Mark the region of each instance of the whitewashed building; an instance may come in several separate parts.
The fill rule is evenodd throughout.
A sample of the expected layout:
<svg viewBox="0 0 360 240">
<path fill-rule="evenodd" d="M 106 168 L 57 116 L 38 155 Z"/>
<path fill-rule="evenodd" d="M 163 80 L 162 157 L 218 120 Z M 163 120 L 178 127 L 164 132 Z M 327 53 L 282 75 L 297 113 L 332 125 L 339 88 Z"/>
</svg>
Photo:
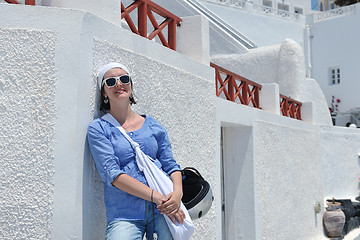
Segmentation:
<svg viewBox="0 0 360 240">
<path fill-rule="evenodd" d="M 303 47 L 306 61 L 307 76 L 316 79 L 325 95 L 329 108 L 337 104 L 333 118 L 337 126 L 345 126 L 349 122 L 360 126 L 360 103 L 358 96 L 359 82 L 356 78 L 359 74 L 358 61 L 359 54 L 357 40 L 360 36 L 358 23 L 360 15 L 359 11 L 360 5 L 356 4 L 321 12 L 311 11 L 309 1 L 294 1 L 263 1 L 263 6 L 260 1 L 243 1 L 199 0 L 205 8 L 223 20 L 234 29 L 253 41 L 253 45 L 260 47 L 278 44 L 289 37 Z M 333 95 L 336 103 L 332 104 Z M 294 9 L 303 9 L 302 11 Z"/>
<path fill-rule="evenodd" d="M 327 239 L 323 232 L 322 217 L 325 207 L 325 200 L 333 197 L 355 199 L 358 195 L 360 155 L 360 129 L 333 126 L 328 107 L 328 100 L 315 76 L 321 78 L 322 71 L 315 70 L 321 61 L 313 57 L 315 43 L 321 45 L 322 41 L 316 42 L 316 36 L 327 36 L 321 30 L 311 31 L 317 27 L 321 28 L 325 21 L 311 21 L 304 14 L 311 8 L 294 1 L 289 4 L 289 16 L 267 15 L 256 10 L 255 3 L 245 2 L 246 9 L 227 6 L 222 3 L 178 1 L 164 3 L 164 7 L 182 19 L 181 26 L 177 26 L 176 51 L 163 46 L 157 39 L 152 41 L 131 32 L 125 21 L 121 19 L 121 8 L 117 0 L 88 1 L 69 1 L 35 1 L 35 6 L 0 3 L 0 181 L 0 239 L 73 239 L 96 240 L 104 238 L 105 218 L 101 181 L 91 157 L 86 141 L 86 128 L 90 121 L 99 115 L 96 76 L 100 66 L 111 61 L 123 62 L 129 67 L 133 75 L 135 93 L 138 103 L 134 110 L 157 118 L 168 131 L 175 157 L 182 167 L 191 166 L 196 167 L 211 184 L 215 197 L 211 210 L 205 217 L 195 221 L 195 232 L 192 239 L 243 239 L 250 240 Z M 262 86 L 258 98 L 247 90 L 249 105 L 240 104 L 240 97 L 231 101 L 224 99 L 231 90 L 222 82 L 227 77 L 240 75 Z M 287 96 L 301 103 L 301 120 L 284 115 L 280 102 Z M 329 67 L 340 66 L 345 75 L 346 63 L 323 62 L 326 76 Z M 230 72 L 217 74 L 216 65 L 226 68 Z M 355 231 L 344 239 L 355 239 L 359 233 Z M 320 203 L 321 210 L 318 214 L 313 207 Z M 314 36 L 311 41 L 304 36 Z"/>
</svg>

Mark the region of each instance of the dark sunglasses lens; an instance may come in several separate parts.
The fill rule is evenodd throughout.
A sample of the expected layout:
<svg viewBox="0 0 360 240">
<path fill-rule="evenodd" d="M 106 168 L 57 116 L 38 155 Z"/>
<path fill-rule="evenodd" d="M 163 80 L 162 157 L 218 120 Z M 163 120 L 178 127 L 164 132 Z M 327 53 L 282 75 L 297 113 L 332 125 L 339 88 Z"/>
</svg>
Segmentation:
<svg viewBox="0 0 360 240">
<path fill-rule="evenodd" d="M 120 79 L 121 83 L 125 84 L 129 84 L 130 82 L 130 77 L 126 75 L 124 75 L 120 77 Z"/>
<path fill-rule="evenodd" d="M 106 85 L 109 87 L 115 86 L 117 80 L 114 78 L 109 78 L 107 79 L 106 80 Z"/>
</svg>

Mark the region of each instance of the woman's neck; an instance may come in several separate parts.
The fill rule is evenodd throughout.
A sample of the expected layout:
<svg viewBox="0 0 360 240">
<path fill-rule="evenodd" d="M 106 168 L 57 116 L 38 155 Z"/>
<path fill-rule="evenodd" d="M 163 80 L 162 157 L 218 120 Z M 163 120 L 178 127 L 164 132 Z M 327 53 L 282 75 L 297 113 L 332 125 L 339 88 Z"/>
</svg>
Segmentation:
<svg viewBox="0 0 360 240">
<path fill-rule="evenodd" d="M 110 109 L 110 113 L 122 126 L 129 118 L 133 117 L 134 112 L 131 109 L 131 107 L 129 103 L 125 104 L 122 104 L 112 105 Z"/>
</svg>

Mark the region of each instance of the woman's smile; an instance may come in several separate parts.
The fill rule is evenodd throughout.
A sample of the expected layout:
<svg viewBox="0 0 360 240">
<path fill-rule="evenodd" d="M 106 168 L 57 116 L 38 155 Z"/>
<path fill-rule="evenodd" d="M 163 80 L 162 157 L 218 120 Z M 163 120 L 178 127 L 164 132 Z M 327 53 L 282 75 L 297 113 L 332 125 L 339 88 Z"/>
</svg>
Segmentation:
<svg viewBox="0 0 360 240">
<path fill-rule="evenodd" d="M 115 90 L 115 94 L 121 94 L 126 92 L 127 91 L 123 88 L 120 89 L 116 91 Z"/>
</svg>

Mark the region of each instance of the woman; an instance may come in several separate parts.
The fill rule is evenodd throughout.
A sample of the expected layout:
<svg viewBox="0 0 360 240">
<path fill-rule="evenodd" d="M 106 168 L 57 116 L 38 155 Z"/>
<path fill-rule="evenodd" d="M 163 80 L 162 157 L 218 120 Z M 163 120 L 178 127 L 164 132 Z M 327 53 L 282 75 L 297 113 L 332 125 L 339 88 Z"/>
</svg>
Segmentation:
<svg viewBox="0 0 360 240">
<path fill-rule="evenodd" d="M 143 239 L 145 232 L 148 239 L 152 239 L 155 231 L 160 240 L 173 239 L 162 214 L 168 215 L 172 221 L 182 223 L 185 217 L 184 213 L 180 208 L 180 203 L 182 196 L 182 178 L 179 166 L 173 158 L 171 147 L 166 131 L 156 120 L 148 116 L 138 114 L 132 111 L 131 105 L 136 103 L 132 95 L 133 84 L 131 80 L 129 70 L 123 65 L 119 63 L 111 63 L 102 67 L 98 76 L 98 83 L 101 90 L 101 110 L 110 114 L 126 131 L 131 138 L 140 145 L 141 150 L 155 160 L 155 164 L 170 176 L 174 186 L 173 192 L 165 196 L 149 188 L 143 173 L 138 168 L 135 158 L 135 152 L 128 141 L 117 128 L 102 118 L 96 119 L 89 124 L 87 136 L 90 148 L 98 170 L 104 184 L 104 195 L 107 219 L 108 224 L 106 234 L 108 240 L 137 239 Z"/>
</svg>

